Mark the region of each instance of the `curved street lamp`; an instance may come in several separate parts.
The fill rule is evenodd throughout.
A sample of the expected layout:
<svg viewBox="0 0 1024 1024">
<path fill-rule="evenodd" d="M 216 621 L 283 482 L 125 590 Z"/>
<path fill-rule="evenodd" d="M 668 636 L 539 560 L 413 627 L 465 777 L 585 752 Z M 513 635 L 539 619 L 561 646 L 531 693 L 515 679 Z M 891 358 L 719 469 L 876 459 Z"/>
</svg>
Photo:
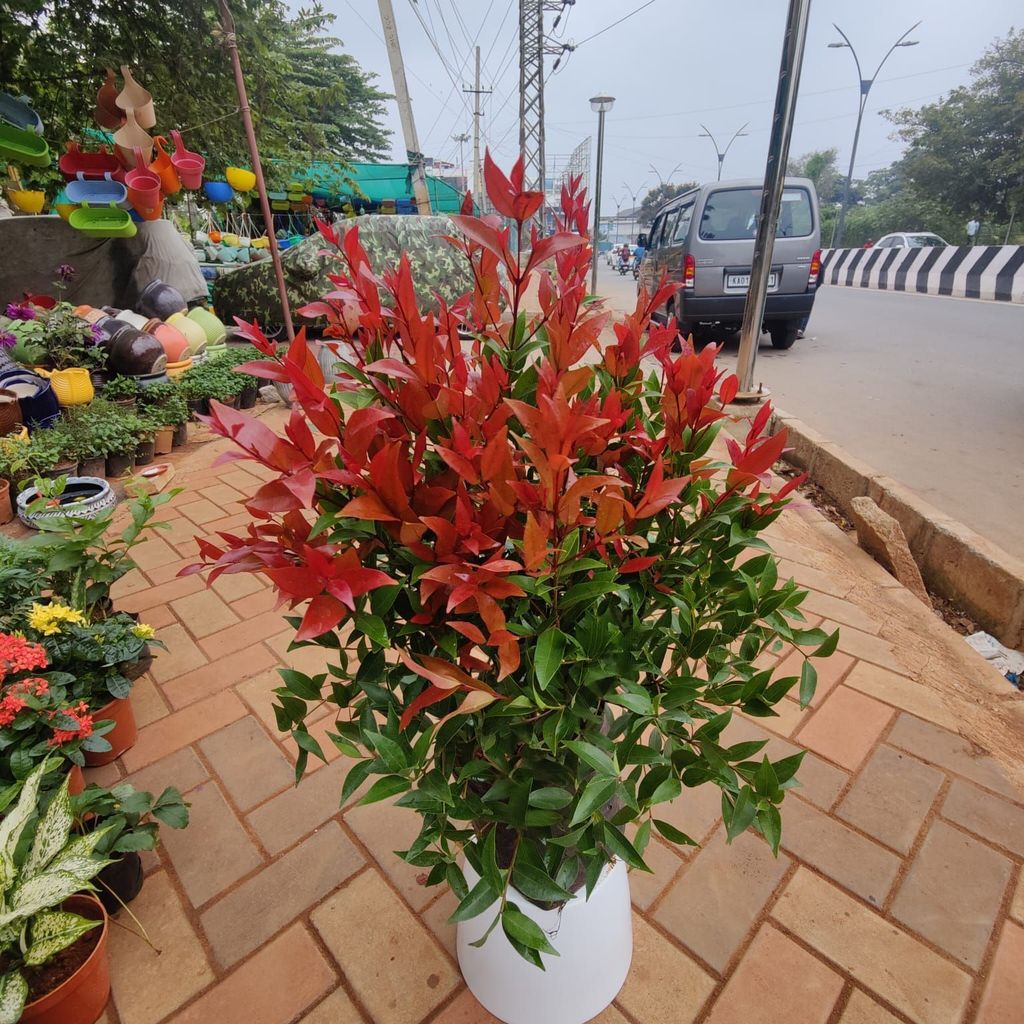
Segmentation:
<svg viewBox="0 0 1024 1024">
<path fill-rule="evenodd" d="M 698 137 L 708 137 L 712 142 L 715 148 L 718 160 L 718 173 L 717 180 L 721 181 L 724 160 L 732 144 L 740 137 L 744 137 L 749 134 L 744 130 L 748 127 L 749 121 L 734 133 L 724 150 L 720 150 L 714 137 L 708 128 L 701 123 L 700 126 L 704 132 Z"/>
<path fill-rule="evenodd" d="M 598 114 L 598 133 L 596 177 L 594 199 L 594 226 L 592 248 L 591 292 L 596 295 L 600 230 L 600 208 L 603 168 L 604 124 L 605 114 L 612 109 L 616 98 L 606 95 L 597 95 L 590 98 L 591 109 Z"/>
<path fill-rule="evenodd" d="M 639 204 L 639 197 L 645 194 L 644 191 L 647 185 L 646 180 L 637 190 L 633 190 L 629 185 L 624 182 L 622 186 L 630 196 L 633 202 L 631 222 L 631 236 L 635 233 L 638 223 L 637 211 Z"/>
<path fill-rule="evenodd" d="M 842 36 L 843 42 L 830 42 L 828 48 L 848 48 L 853 56 L 858 74 L 860 89 L 859 107 L 849 167 L 835 232 L 835 247 L 842 247 L 845 223 L 860 132 L 869 92 L 883 66 L 896 48 L 918 45 L 918 41 L 906 39 L 922 22 L 918 21 L 899 37 L 886 53 L 870 78 L 864 78 L 860 63 L 855 50 L 847 35 L 833 22 L 834 28 Z"/>
</svg>

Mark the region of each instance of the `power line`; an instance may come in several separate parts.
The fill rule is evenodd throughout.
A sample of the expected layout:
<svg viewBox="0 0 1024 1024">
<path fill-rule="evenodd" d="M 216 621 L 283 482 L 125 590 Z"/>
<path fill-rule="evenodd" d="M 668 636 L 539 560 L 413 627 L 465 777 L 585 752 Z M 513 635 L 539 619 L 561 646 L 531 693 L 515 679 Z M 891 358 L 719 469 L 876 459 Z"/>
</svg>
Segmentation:
<svg viewBox="0 0 1024 1024">
<path fill-rule="evenodd" d="M 619 19 L 580 41 L 572 45 L 572 48 L 576 48 L 608 31 L 612 28 L 622 23 L 653 4 L 656 0 L 646 0 L 648 1 Z"/>
</svg>

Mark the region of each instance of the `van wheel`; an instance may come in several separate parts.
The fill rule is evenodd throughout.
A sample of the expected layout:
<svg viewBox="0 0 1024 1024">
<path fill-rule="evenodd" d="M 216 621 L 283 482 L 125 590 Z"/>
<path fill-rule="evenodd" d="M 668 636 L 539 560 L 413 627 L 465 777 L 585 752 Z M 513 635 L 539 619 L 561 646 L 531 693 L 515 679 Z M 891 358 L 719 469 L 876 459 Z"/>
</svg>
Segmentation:
<svg viewBox="0 0 1024 1024">
<path fill-rule="evenodd" d="M 797 339 L 800 325 L 800 321 L 793 320 L 769 323 L 768 328 L 773 348 L 781 350 L 787 350 L 791 348 Z"/>
</svg>

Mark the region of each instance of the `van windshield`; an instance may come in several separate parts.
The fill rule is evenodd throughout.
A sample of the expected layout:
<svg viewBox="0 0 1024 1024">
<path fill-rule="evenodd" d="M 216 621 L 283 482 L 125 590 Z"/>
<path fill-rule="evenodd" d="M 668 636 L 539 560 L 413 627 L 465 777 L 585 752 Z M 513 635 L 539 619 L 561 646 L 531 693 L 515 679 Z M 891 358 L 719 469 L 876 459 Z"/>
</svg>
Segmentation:
<svg viewBox="0 0 1024 1024">
<path fill-rule="evenodd" d="M 702 215 L 699 234 L 702 240 L 753 240 L 756 234 L 757 220 L 761 199 L 761 189 L 725 189 L 713 192 L 707 198 Z M 783 193 L 777 232 L 777 237 L 798 237 L 810 235 L 813 230 L 813 216 L 809 194 L 805 188 L 786 188 Z"/>
</svg>

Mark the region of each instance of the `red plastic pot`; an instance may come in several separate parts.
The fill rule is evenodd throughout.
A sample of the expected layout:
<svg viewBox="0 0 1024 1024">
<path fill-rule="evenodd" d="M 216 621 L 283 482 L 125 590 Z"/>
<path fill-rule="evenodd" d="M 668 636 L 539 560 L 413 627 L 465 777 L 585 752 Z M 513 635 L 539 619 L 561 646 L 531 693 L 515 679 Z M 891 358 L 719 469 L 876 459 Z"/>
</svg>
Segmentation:
<svg viewBox="0 0 1024 1024">
<path fill-rule="evenodd" d="M 125 183 L 128 189 L 128 200 L 134 208 L 145 216 L 145 211 L 150 211 L 162 205 L 161 198 L 161 181 L 159 177 L 148 170 L 145 158 L 140 147 L 134 147 L 136 165 L 134 169 L 125 174 Z"/>
<path fill-rule="evenodd" d="M 32 1024 L 96 1024 L 108 1001 L 110 993 L 110 979 L 107 949 L 108 916 L 100 901 L 90 895 L 74 895 L 63 903 L 62 908 L 83 917 L 101 921 L 99 939 L 88 958 L 69 978 L 50 992 L 26 1005 L 20 1020 Z"/>
<path fill-rule="evenodd" d="M 172 164 L 177 173 L 182 186 L 187 189 L 198 189 L 202 183 L 202 176 L 205 165 L 205 160 L 200 154 L 189 151 L 185 148 L 179 131 L 172 130 L 171 135 L 175 146 L 175 150 L 171 157 Z"/>
</svg>

